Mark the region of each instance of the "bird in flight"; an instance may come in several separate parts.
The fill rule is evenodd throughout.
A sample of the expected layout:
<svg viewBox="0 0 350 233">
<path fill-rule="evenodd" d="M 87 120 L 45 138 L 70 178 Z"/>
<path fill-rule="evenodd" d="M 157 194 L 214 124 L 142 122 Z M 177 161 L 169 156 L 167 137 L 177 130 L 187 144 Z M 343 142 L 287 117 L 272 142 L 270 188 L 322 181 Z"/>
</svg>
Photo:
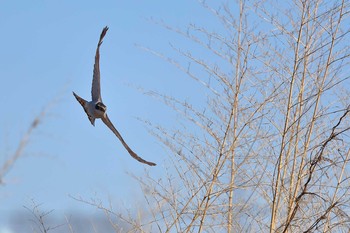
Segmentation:
<svg viewBox="0 0 350 233">
<path fill-rule="evenodd" d="M 79 103 L 80 103 L 88 117 L 92 125 L 95 126 L 95 119 L 100 118 L 105 124 L 117 137 L 132 157 L 142 163 L 146 164 L 150 166 L 155 166 L 156 164 L 152 162 L 147 161 L 138 156 L 128 145 L 124 140 L 121 135 L 111 122 L 106 112 L 107 108 L 102 102 L 100 86 L 100 72 L 99 63 L 100 55 L 99 50 L 105 36 L 108 30 L 107 26 L 102 29 L 99 41 L 97 47 L 95 56 L 95 60 L 93 72 L 92 89 L 91 88 L 92 101 L 87 101 L 80 97 L 75 93 L 73 91 L 73 94 Z"/>
</svg>

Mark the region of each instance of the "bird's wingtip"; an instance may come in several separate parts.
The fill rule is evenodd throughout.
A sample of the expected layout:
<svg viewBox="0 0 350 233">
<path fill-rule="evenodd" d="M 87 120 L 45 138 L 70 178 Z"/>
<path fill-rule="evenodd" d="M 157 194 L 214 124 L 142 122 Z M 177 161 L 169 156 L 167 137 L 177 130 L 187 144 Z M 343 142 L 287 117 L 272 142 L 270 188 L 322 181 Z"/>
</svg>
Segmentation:
<svg viewBox="0 0 350 233">
<path fill-rule="evenodd" d="M 72 92 L 73 94 L 76 98 L 79 97 L 73 90 Z"/>
</svg>

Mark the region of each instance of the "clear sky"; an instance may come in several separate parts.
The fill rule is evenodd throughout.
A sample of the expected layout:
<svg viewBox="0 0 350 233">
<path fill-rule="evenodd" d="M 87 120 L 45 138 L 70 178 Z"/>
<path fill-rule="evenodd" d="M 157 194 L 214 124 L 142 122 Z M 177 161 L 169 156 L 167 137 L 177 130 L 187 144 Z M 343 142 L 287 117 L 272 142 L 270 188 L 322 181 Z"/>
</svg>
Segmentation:
<svg viewBox="0 0 350 233">
<path fill-rule="evenodd" d="M 172 65 L 153 55 L 140 49 L 136 44 L 148 47 L 169 55 L 174 54 L 169 43 L 182 47 L 186 42 L 174 33 L 153 22 L 162 20 L 171 25 L 183 28 L 189 23 L 197 21 L 210 24 L 207 13 L 195 0 L 161 1 L 138 1 L 134 0 L 122 1 L 52 1 L 45 0 L 23 1 L 0 1 L 1 54 L 0 59 L 1 100 L 0 123 L 0 166 L 15 152 L 21 138 L 29 127 L 34 118 L 41 112 L 44 107 L 58 96 L 58 100 L 48 111 L 43 121 L 33 133 L 23 155 L 4 178 L 5 185 L 0 186 L 0 226 L 6 225 L 8 217 L 19 211 L 24 211 L 23 206 L 31 206 L 33 199 L 37 203 L 42 203 L 45 210 L 55 210 L 56 214 L 74 210 L 94 213 L 95 209 L 74 200 L 68 196 L 81 196 L 87 199 L 98 198 L 131 207 L 134 203 L 143 201 L 138 183 L 126 173 L 131 173 L 141 176 L 146 168 L 155 177 L 164 175 L 169 154 L 154 137 L 149 134 L 145 125 L 139 118 L 170 127 L 176 124 L 176 117 L 160 102 L 144 95 L 139 89 L 154 90 L 186 99 L 197 98 L 193 91 L 195 82 L 188 82 L 186 76 Z M 158 163 L 157 167 L 148 167 L 131 158 L 113 134 L 99 119 L 96 123 L 96 127 L 91 126 L 83 110 L 71 94 L 73 90 L 83 98 L 90 99 L 90 92 L 95 51 L 101 30 L 106 24 L 110 27 L 101 49 L 101 87 L 103 99 L 108 108 L 108 114 L 127 142 L 142 158 Z"/>
</svg>

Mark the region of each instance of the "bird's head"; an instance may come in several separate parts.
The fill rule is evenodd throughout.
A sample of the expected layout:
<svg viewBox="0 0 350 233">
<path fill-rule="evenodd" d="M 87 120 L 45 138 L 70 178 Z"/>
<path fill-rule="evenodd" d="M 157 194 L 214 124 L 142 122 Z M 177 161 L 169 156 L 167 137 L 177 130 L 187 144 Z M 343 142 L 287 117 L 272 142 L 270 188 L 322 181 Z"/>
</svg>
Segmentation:
<svg viewBox="0 0 350 233">
<path fill-rule="evenodd" d="M 97 102 L 95 106 L 95 109 L 104 113 L 106 112 L 107 108 L 102 102 Z"/>
</svg>

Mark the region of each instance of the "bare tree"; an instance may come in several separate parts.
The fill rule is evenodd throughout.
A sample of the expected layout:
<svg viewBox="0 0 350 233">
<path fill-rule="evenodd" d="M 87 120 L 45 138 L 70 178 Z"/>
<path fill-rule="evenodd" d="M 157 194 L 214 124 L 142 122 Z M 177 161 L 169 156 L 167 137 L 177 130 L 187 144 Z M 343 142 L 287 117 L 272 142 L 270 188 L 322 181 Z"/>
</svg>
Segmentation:
<svg viewBox="0 0 350 233">
<path fill-rule="evenodd" d="M 47 233 L 50 231 L 60 227 L 60 226 L 64 226 L 63 225 L 59 225 L 52 227 L 53 226 L 48 226 L 46 222 L 45 223 L 45 219 L 51 212 L 52 214 L 53 210 L 45 212 L 40 210 L 40 208 L 41 204 L 37 204 L 33 199 L 32 201 L 32 205 L 33 206 L 29 207 L 24 206 L 24 208 L 28 210 L 31 214 L 33 218 L 31 220 L 32 224 L 33 223 L 32 227 L 32 231 L 35 232 Z"/>
<path fill-rule="evenodd" d="M 163 232 L 268 232 L 348 232 L 350 228 L 349 203 L 350 192 L 349 173 L 349 96 L 348 90 L 350 46 L 349 2 L 312 0 L 290 1 L 250 1 L 240 0 L 215 7 L 205 1 L 199 2 L 217 22 L 217 27 L 213 28 L 191 24 L 184 30 L 161 24 L 166 28 L 181 35 L 201 51 L 200 55 L 190 49 L 173 47 L 183 58 L 178 60 L 150 49 L 145 49 L 177 67 L 200 85 L 196 94 L 203 97 L 203 106 L 185 101 L 157 92 L 146 92 L 157 98 L 176 111 L 183 119 L 178 129 L 169 129 L 145 120 L 152 134 L 169 149 L 171 162 L 166 167 L 166 176 L 158 180 L 147 174 L 138 180 L 143 188 L 150 218 L 139 219 L 131 224 L 137 232 L 147 230 Z"/>
</svg>

